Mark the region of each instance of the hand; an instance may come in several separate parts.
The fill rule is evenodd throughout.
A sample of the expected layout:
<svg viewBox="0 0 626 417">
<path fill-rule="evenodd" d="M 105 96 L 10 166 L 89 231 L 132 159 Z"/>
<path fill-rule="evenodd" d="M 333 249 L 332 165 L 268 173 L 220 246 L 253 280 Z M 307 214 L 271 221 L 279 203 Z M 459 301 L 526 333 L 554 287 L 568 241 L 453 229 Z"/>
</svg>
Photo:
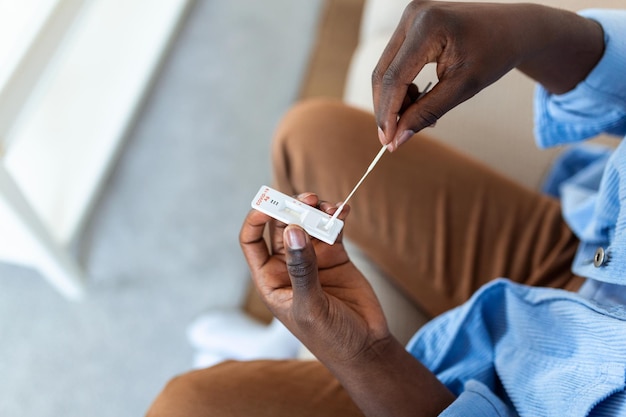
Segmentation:
<svg viewBox="0 0 626 417">
<path fill-rule="evenodd" d="M 369 283 L 349 260 L 340 236 L 337 242 L 331 246 L 309 237 L 300 227 L 293 225 L 286 226 L 253 209 L 247 216 L 240 233 L 240 242 L 254 281 L 263 299 L 275 316 L 284 323 L 337 378 L 366 416 L 392 415 L 397 416 L 436 416 L 455 399 L 446 388 L 431 372 L 405 350 L 403 346 L 390 334 L 380 305 Z M 320 201 L 314 193 L 299 196 L 300 201 L 315 206 L 331 215 L 338 208 Z M 269 249 L 263 236 L 265 227 L 269 226 Z M 347 205 L 339 218 L 343 219 L 350 213 Z"/>
<path fill-rule="evenodd" d="M 596 23 L 570 12 L 533 4 L 496 4 L 437 2 L 415 0 L 408 5 L 396 30 L 383 53 L 372 75 L 374 105 L 381 143 L 391 143 L 391 150 L 395 150 L 421 129 L 435 124 L 446 112 L 470 98 L 512 69 L 516 67 L 542 84 L 551 92 L 562 93 L 572 88 L 586 76 L 602 55 L 604 42 L 601 27 Z M 431 91 L 416 103 L 413 81 L 425 64 L 435 62 L 439 81 Z"/>
<path fill-rule="evenodd" d="M 248 215 L 241 230 L 240 242 L 254 281 L 263 299 L 275 316 L 280 320 L 321 360 L 328 363 L 349 361 L 364 354 L 379 341 L 389 337 L 389 332 L 382 310 L 370 285 L 349 259 L 342 242 L 342 235 L 333 246 L 311 238 L 297 225 L 287 226 L 253 209 Z M 300 201 L 313 206 L 320 205 L 321 210 L 333 215 L 337 207 L 320 201 L 314 193 L 300 195 Z M 269 224 L 270 251 L 263 237 L 265 226 Z M 343 220 L 350 213 L 347 205 L 339 218 Z"/>
</svg>

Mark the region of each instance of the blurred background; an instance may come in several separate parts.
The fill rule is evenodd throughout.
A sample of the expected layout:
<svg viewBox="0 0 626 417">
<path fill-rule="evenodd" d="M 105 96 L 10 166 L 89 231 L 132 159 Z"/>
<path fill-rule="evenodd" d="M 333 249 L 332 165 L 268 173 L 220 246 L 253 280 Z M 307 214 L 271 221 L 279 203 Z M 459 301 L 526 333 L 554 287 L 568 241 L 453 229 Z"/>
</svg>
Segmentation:
<svg viewBox="0 0 626 417">
<path fill-rule="evenodd" d="M 169 378 L 190 368 L 193 355 L 185 336 L 185 327 L 197 316 L 212 308 L 239 307 L 247 294 L 248 274 L 237 240 L 239 228 L 257 188 L 270 180 L 269 143 L 279 118 L 298 97 L 324 6 L 322 0 L 157 0 L 0 0 L 0 289 L 0 416 L 140 416 Z"/>
<path fill-rule="evenodd" d="M 236 237 L 258 187 L 271 181 L 269 148 L 274 129 L 284 112 L 297 100 L 314 96 L 334 97 L 371 111 L 371 73 L 408 0 L 0 0 L 0 417 L 141 416 L 169 378 L 192 368 L 195 353 L 186 336 L 187 326 L 211 311 L 258 311 L 248 297 L 249 275 Z M 539 152 L 532 141 L 532 83 L 515 71 L 447 115 L 428 133 L 531 187 L 537 187 L 557 150 Z M 355 252 L 351 256 L 375 287 L 395 336 L 408 339 L 425 318 L 418 307 L 406 299 L 373 264 Z M 572 1 L 550 0 L 550 4 L 570 8 L 588 7 L 588 0 Z M 605 0 L 604 6 L 619 7 L 616 2 Z"/>
</svg>

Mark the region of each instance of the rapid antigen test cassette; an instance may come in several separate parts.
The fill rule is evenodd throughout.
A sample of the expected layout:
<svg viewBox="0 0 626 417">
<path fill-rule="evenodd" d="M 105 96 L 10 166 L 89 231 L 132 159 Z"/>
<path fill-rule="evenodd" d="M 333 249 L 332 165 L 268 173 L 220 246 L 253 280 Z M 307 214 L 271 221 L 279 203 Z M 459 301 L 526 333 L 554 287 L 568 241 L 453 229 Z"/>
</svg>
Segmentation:
<svg viewBox="0 0 626 417">
<path fill-rule="evenodd" d="M 344 224 L 342 220 L 337 219 L 333 219 L 331 215 L 299 201 L 296 199 L 269 187 L 264 185 L 260 189 L 254 198 L 251 203 L 251 207 L 272 217 L 277 220 L 287 224 L 295 224 L 301 227 L 311 236 L 331 245 L 335 242 Z"/>
</svg>

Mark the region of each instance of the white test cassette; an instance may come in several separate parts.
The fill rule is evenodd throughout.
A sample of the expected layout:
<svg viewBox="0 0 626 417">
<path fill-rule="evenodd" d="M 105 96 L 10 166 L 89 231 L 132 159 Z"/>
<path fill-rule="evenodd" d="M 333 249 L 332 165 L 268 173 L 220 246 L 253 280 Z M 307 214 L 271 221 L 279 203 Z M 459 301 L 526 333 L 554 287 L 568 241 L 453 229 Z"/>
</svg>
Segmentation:
<svg viewBox="0 0 626 417">
<path fill-rule="evenodd" d="M 335 242 L 344 225 L 343 221 L 338 219 L 333 219 L 331 215 L 299 201 L 295 198 L 264 185 L 263 184 L 251 203 L 252 208 L 262 212 L 286 224 L 295 224 L 300 226 L 311 236 L 331 245 Z"/>
</svg>

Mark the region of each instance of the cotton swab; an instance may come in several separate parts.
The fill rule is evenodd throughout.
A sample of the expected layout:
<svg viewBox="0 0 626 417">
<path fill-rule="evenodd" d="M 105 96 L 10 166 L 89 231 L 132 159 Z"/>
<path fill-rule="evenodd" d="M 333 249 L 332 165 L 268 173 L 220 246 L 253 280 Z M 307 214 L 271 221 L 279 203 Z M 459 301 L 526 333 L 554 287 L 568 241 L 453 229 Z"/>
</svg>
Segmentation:
<svg viewBox="0 0 626 417">
<path fill-rule="evenodd" d="M 344 207 L 348 201 L 359 187 L 367 176 L 373 169 L 384 153 L 388 146 L 384 144 L 372 162 L 367 169 L 365 173 L 361 178 L 345 200 L 341 204 L 326 225 L 325 228 L 328 229 L 333 225 L 334 220 L 336 220 L 342 211 Z M 424 89 L 418 96 L 415 100 L 415 102 L 422 98 L 429 90 L 429 89 L 433 82 L 429 82 Z"/>
<path fill-rule="evenodd" d="M 331 218 L 325 227 L 327 228 L 331 227 L 335 219 L 337 219 L 339 215 L 348 201 L 359 187 L 367 176 L 373 169 L 384 153 L 388 146 L 384 144 L 369 166 L 364 174 L 353 189 L 346 198 L 341 204 Z"/>
</svg>

